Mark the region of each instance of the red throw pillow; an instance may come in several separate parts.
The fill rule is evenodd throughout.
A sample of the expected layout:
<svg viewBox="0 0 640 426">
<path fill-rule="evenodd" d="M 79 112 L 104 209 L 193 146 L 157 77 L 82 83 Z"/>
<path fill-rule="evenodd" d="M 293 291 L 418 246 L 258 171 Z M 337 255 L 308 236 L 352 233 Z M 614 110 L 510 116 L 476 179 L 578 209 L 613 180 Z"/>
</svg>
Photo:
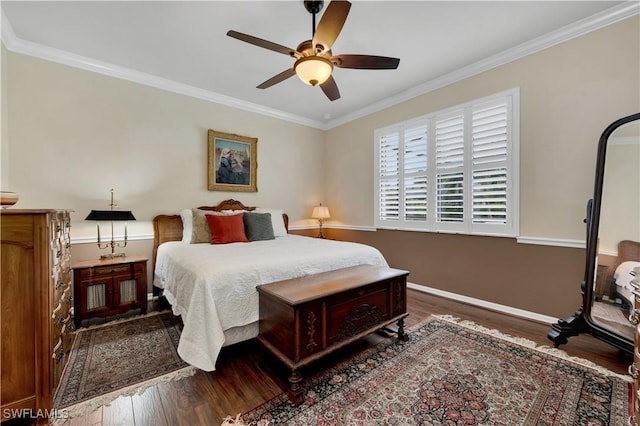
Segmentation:
<svg viewBox="0 0 640 426">
<path fill-rule="evenodd" d="M 234 215 L 215 215 L 205 214 L 212 236 L 211 244 L 222 244 L 234 242 L 248 242 L 244 229 L 243 214 L 242 213 Z"/>
</svg>

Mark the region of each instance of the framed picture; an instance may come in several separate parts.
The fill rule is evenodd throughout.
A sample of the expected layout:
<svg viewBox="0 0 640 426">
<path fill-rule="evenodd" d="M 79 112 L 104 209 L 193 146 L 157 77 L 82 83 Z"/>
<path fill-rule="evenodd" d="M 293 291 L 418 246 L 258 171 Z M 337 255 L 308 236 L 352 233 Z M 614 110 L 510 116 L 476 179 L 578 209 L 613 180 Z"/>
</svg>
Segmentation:
<svg viewBox="0 0 640 426">
<path fill-rule="evenodd" d="M 257 138 L 252 138 L 209 130 L 208 135 L 208 189 L 218 191 L 249 192 L 257 192 Z"/>
</svg>

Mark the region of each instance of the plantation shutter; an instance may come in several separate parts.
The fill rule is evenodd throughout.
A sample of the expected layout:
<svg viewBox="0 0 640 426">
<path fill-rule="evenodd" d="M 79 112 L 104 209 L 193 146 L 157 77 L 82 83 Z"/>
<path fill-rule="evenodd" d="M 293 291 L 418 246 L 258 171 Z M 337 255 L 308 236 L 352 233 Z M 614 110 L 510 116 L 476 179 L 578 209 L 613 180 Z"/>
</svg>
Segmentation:
<svg viewBox="0 0 640 426">
<path fill-rule="evenodd" d="M 455 115 L 444 118 L 436 118 L 435 131 L 436 185 L 436 204 L 437 216 L 435 220 L 439 223 L 462 224 L 464 220 L 464 184 L 465 180 L 464 171 L 464 155 L 465 151 L 464 130 L 464 117 L 463 112 L 459 110 Z M 452 225 L 444 228 L 453 229 L 460 226 Z"/>
<path fill-rule="evenodd" d="M 519 91 L 516 89 L 376 130 L 375 134 L 376 146 L 376 207 L 375 226 L 382 228 L 506 236 L 516 236 L 518 232 L 519 150 Z"/>
<path fill-rule="evenodd" d="M 378 154 L 379 161 L 378 163 L 379 177 L 378 202 L 379 212 L 378 219 L 380 222 L 391 221 L 398 221 L 400 217 L 400 158 L 399 154 L 400 144 L 400 131 L 390 132 L 379 137 Z"/>
<path fill-rule="evenodd" d="M 506 225 L 508 216 L 508 185 L 509 175 L 508 160 L 509 110 L 506 100 L 476 106 L 472 110 L 471 136 L 472 156 L 472 197 L 473 201 L 472 214 L 472 226 L 481 225 Z"/>
<path fill-rule="evenodd" d="M 427 150 L 428 134 L 426 125 L 422 125 L 405 129 L 403 133 L 404 147 L 403 167 L 404 185 L 404 219 L 408 221 L 418 221 L 425 222 L 427 219 Z"/>
</svg>

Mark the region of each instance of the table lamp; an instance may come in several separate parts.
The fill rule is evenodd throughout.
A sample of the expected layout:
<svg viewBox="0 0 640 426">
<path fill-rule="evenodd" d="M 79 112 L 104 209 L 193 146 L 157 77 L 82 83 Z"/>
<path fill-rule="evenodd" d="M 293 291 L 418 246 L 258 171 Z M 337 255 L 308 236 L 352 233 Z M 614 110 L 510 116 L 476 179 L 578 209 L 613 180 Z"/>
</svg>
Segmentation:
<svg viewBox="0 0 640 426">
<path fill-rule="evenodd" d="M 126 256 L 124 252 L 119 253 L 115 253 L 115 247 L 123 248 L 126 247 L 128 239 L 127 234 L 127 226 L 126 221 L 136 220 L 131 211 L 114 210 L 114 208 L 120 207 L 114 203 L 113 196 L 114 190 L 110 189 L 110 210 L 92 210 L 84 220 L 99 221 L 111 221 L 111 242 L 102 243 L 100 233 L 100 228 L 98 223 L 97 226 L 97 244 L 100 249 L 111 248 L 111 253 L 103 255 L 99 258 L 103 259 L 107 259 Z M 124 227 L 124 238 L 123 242 L 116 242 L 114 238 L 114 221 L 125 221 Z"/>
<path fill-rule="evenodd" d="M 330 218 L 329 210 L 327 206 L 323 206 L 320 202 L 319 206 L 314 207 L 312 214 L 312 218 L 318 220 L 319 224 L 319 233 L 318 238 L 325 238 L 322 232 L 323 221 Z"/>
</svg>

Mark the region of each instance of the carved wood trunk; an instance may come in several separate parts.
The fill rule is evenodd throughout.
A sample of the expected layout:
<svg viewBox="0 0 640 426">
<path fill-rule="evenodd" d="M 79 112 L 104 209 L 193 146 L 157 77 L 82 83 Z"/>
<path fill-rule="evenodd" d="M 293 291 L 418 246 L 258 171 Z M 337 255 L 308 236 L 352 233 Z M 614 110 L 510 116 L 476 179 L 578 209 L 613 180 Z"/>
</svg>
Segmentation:
<svg viewBox="0 0 640 426">
<path fill-rule="evenodd" d="M 299 368 L 332 352 L 343 346 L 395 322 L 399 323 L 398 337 L 404 338 L 403 321 L 406 316 L 406 285 L 407 271 L 365 265 L 357 266 L 259 286 L 260 310 L 259 341 L 292 370 L 292 400 L 296 401 L 301 396 L 294 393 L 299 387 L 300 378 L 297 372 Z"/>
</svg>

